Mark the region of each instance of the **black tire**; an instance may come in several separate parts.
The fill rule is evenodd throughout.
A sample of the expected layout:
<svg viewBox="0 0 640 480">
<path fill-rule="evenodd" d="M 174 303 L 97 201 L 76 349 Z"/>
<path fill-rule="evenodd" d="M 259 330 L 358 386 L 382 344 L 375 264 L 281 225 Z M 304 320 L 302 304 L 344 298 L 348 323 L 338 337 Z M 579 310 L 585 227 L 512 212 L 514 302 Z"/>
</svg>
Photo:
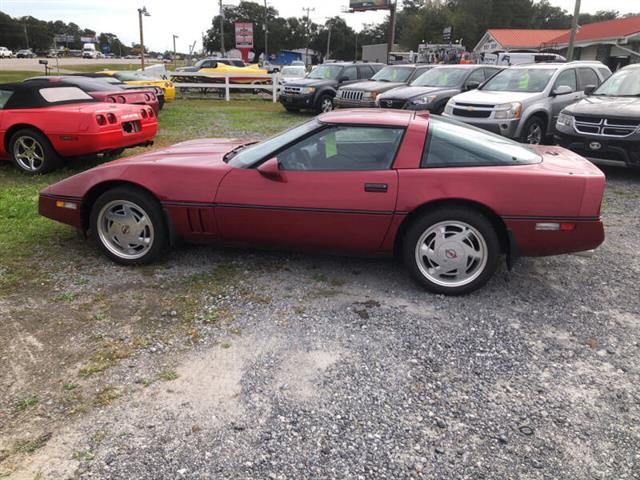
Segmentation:
<svg viewBox="0 0 640 480">
<path fill-rule="evenodd" d="M 457 207 L 442 207 L 419 217 L 412 222 L 407 231 L 403 243 L 403 254 L 404 262 L 414 280 L 419 284 L 433 293 L 449 295 L 464 295 L 476 290 L 483 286 L 493 275 L 497 267 L 501 252 L 497 232 L 489 219 L 481 213 L 471 208 Z M 427 234 L 430 228 L 443 222 L 451 222 L 450 225 L 458 225 L 465 224 L 475 230 L 473 240 L 467 240 L 470 245 L 482 244 L 476 234 L 482 237 L 486 249 L 484 267 L 481 261 L 464 264 L 470 267 L 468 272 L 473 272 L 469 279 L 468 283 L 457 285 L 447 285 L 434 281 L 425 274 L 421 268 L 427 269 L 423 264 L 419 265 L 418 254 L 418 246 L 424 244 L 423 236 Z M 463 257 L 458 255 L 458 251 L 465 248 L 460 245 L 453 243 L 434 248 L 435 255 L 443 259 L 441 263 L 462 261 Z M 433 238 L 427 235 L 425 239 Z"/>
<path fill-rule="evenodd" d="M 537 116 L 533 116 L 527 120 L 522 130 L 520 138 L 520 143 L 531 144 L 542 144 L 546 136 L 546 126 L 542 118 Z"/>
<path fill-rule="evenodd" d="M 301 110 L 299 108 L 287 107 L 285 107 L 286 111 L 289 112 L 293 113 L 297 113 Z"/>
<path fill-rule="evenodd" d="M 125 152 L 125 148 L 120 148 L 116 149 L 110 150 L 104 153 L 104 157 L 108 158 L 112 158 L 120 155 Z"/>
<path fill-rule="evenodd" d="M 17 131 L 11 137 L 9 141 L 9 153 L 12 161 L 19 170 L 30 175 L 44 174 L 60 168 L 63 164 L 62 159 L 53 148 L 47 137 L 37 130 L 30 128 L 26 128 Z M 24 153 L 28 150 L 23 146 L 34 147 L 33 152 L 43 158 L 39 160 Z M 33 159 L 31 162 L 28 157 Z"/>
<path fill-rule="evenodd" d="M 318 99 L 316 103 L 316 111 L 319 113 L 324 113 L 333 110 L 333 97 L 328 94 L 322 94 Z"/>
<path fill-rule="evenodd" d="M 142 190 L 131 187 L 115 187 L 105 192 L 96 200 L 91 209 L 90 222 L 91 235 L 98 246 L 106 255 L 116 262 L 125 265 L 147 264 L 153 262 L 163 256 L 169 248 L 169 233 L 162 209 L 158 201 L 150 194 Z M 129 259 L 126 253 L 118 253 L 114 243 L 106 244 L 107 240 L 103 239 L 106 235 L 100 235 L 100 227 L 98 223 L 106 220 L 100 215 L 103 209 L 118 202 L 127 202 L 137 207 L 138 212 L 142 211 L 147 217 L 152 227 L 152 239 L 148 248 L 139 257 Z M 123 217 L 123 225 L 119 227 L 115 221 L 111 222 L 114 229 L 127 227 L 126 217 Z M 130 228 L 121 231 L 123 235 L 128 235 Z"/>
</svg>

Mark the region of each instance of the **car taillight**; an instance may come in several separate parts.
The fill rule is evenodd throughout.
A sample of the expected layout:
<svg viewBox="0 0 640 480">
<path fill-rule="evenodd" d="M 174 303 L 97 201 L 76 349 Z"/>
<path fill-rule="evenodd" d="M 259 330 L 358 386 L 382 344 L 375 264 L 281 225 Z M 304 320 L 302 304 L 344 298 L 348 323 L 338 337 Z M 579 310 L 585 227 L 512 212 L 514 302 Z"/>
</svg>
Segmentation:
<svg viewBox="0 0 640 480">
<path fill-rule="evenodd" d="M 147 118 L 148 114 L 146 110 L 145 109 L 141 109 L 141 114 L 142 118 Z"/>
<path fill-rule="evenodd" d="M 111 113 L 108 113 L 106 117 L 109 123 L 112 124 L 116 123 L 117 119 L 115 115 Z"/>
<path fill-rule="evenodd" d="M 106 125 L 107 122 L 105 116 L 100 114 L 96 115 L 96 120 L 98 124 L 98 125 L 102 126 Z"/>
<path fill-rule="evenodd" d="M 165 82 L 164 86 L 166 87 L 164 88 L 168 88 L 171 87 L 171 82 Z"/>
<path fill-rule="evenodd" d="M 113 97 L 108 97 L 107 100 L 108 102 L 115 103 L 116 101 L 117 100 Z"/>
<path fill-rule="evenodd" d="M 121 96 L 118 96 L 117 98 L 117 102 L 120 103 L 126 103 L 126 101 L 125 97 Z"/>
<path fill-rule="evenodd" d="M 153 109 L 150 108 L 148 111 L 149 117 L 154 117 L 154 113 Z"/>
<path fill-rule="evenodd" d="M 150 101 L 151 98 L 149 94 L 145 94 L 144 97 L 146 101 Z"/>
<path fill-rule="evenodd" d="M 151 100 L 156 100 L 156 98 L 155 94 L 150 94 Z"/>
</svg>

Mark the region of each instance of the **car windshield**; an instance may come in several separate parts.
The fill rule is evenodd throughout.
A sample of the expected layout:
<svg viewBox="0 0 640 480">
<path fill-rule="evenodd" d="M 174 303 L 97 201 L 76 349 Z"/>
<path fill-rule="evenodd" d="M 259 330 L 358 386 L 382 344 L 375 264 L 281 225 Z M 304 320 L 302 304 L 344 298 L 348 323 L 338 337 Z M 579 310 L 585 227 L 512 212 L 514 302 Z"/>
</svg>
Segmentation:
<svg viewBox="0 0 640 480">
<path fill-rule="evenodd" d="M 383 68 L 375 74 L 372 78 L 372 80 L 382 82 L 406 82 L 412 73 L 414 69 L 413 68 L 401 67 L 388 66 Z"/>
<path fill-rule="evenodd" d="M 320 124 L 316 119 L 299 125 L 268 139 L 258 143 L 252 144 L 248 144 L 238 147 L 225 155 L 225 161 L 230 165 L 237 168 L 249 168 L 258 161 L 267 157 L 283 147 L 312 131 L 318 128 Z"/>
<path fill-rule="evenodd" d="M 606 80 L 594 93 L 594 95 L 605 96 L 640 96 L 640 69 L 636 68 L 631 69 L 625 69 L 617 72 Z"/>
<path fill-rule="evenodd" d="M 154 81 L 154 79 L 145 76 L 139 73 L 135 72 L 115 72 L 114 75 L 116 78 L 122 81 Z"/>
<path fill-rule="evenodd" d="M 108 83 L 102 82 L 98 80 L 87 78 L 83 78 L 65 77 L 60 80 L 61 83 L 71 84 L 76 86 L 87 92 L 108 91 L 112 91 L 120 89 Z"/>
<path fill-rule="evenodd" d="M 438 67 L 428 70 L 411 83 L 411 86 L 432 87 L 455 87 L 461 85 L 465 77 L 469 70 L 464 68 L 436 68 Z"/>
<path fill-rule="evenodd" d="M 556 70 L 548 68 L 517 68 L 513 69 L 507 69 L 500 72 L 493 77 L 479 89 L 489 91 L 530 92 L 528 93 L 541 92 L 545 89 Z"/>
<path fill-rule="evenodd" d="M 305 75 L 305 71 L 304 67 L 300 66 L 301 67 L 294 67 L 288 66 L 290 67 L 283 67 L 282 71 L 282 75 L 285 77 L 302 77 Z"/>
<path fill-rule="evenodd" d="M 338 65 L 319 65 L 313 69 L 313 71 L 309 74 L 308 78 L 313 79 L 337 79 L 338 76 L 342 69 L 342 67 Z"/>
</svg>

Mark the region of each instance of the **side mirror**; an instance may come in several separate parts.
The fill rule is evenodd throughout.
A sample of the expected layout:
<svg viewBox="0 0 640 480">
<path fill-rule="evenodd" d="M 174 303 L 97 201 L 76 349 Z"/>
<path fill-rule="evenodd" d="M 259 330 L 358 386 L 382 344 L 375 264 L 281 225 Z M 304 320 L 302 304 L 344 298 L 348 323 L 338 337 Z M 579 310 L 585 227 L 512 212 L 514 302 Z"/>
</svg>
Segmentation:
<svg viewBox="0 0 640 480">
<path fill-rule="evenodd" d="M 591 95 L 595 91 L 597 87 L 594 85 L 587 85 L 584 90 L 584 94 L 588 96 Z"/>
<path fill-rule="evenodd" d="M 277 158 L 273 157 L 275 158 L 271 158 L 260 165 L 257 169 L 260 174 L 265 177 L 272 180 L 280 180 L 282 175 L 280 170 Z"/>
<path fill-rule="evenodd" d="M 465 89 L 467 91 L 471 90 L 476 89 L 480 86 L 481 83 L 477 81 L 471 81 L 466 84 Z"/>
<path fill-rule="evenodd" d="M 562 85 L 551 91 L 552 96 L 558 96 L 573 93 L 574 90 L 570 87 L 566 85 Z"/>
<path fill-rule="evenodd" d="M 349 77 L 345 76 L 341 76 L 343 77 L 339 77 L 338 81 L 340 82 L 338 83 L 342 83 L 349 80 Z"/>
</svg>

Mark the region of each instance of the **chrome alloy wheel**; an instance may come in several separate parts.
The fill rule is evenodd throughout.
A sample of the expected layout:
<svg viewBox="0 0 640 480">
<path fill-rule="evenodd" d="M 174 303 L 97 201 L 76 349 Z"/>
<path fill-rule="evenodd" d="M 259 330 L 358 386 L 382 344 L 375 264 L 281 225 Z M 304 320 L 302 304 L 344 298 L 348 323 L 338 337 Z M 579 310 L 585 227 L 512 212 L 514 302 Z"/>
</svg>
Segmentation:
<svg viewBox="0 0 640 480">
<path fill-rule="evenodd" d="M 539 124 L 534 123 L 528 128 L 526 139 L 528 144 L 538 145 L 542 143 L 543 133 L 542 129 Z"/>
<path fill-rule="evenodd" d="M 21 136 L 16 140 L 13 149 L 14 159 L 23 170 L 31 172 L 38 172 L 42 167 L 45 160 L 43 147 L 40 144 L 34 137 L 26 136 Z"/>
<path fill-rule="evenodd" d="M 151 249 L 154 239 L 154 230 L 153 225 L 147 213 L 139 206 L 132 202 L 124 200 L 114 200 L 103 206 L 98 215 L 97 222 L 98 235 L 103 245 L 112 253 L 118 257 L 128 260 L 133 260 L 141 258 Z"/>
<path fill-rule="evenodd" d="M 327 97 L 321 102 L 321 111 L 325 113 L 329 112 L 333 110 L 333 103 L 331 98 Z"/>
<path fill-rule="evenodd" d="M 446 287 L 458 287 L 466 285 L 474 281 L 484 271 L 488 257 L 488 249 L 484 238 L 478 230 L 465 222 L 451 220 L 437 223 L 429 227 L 420 237 L 416 244 L 415 251 L 416 262 L 421 273 L 429 280 L 438 285 Z"/>
</svg>

